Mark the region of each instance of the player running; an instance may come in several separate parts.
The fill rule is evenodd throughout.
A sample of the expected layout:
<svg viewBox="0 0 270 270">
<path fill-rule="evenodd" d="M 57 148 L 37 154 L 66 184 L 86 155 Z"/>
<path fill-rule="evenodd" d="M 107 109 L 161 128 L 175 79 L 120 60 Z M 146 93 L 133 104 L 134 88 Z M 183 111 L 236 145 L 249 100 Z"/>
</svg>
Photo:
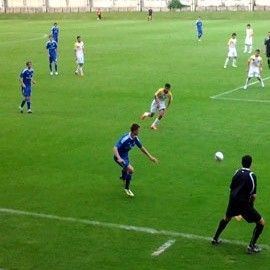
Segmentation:
<svg viewBox="0 0 270 270">
<path fill-rule="evenodd" d="M 236 46 L 237 42 L 236 35 L 237 37 L 236 33 L 232 33 L 231 37 L 228 42 L 228 55 L 225 61 L 224 68 L 227 68 L 227 66 L 230 60 L 232 60 L 232 67 L 237 67 L 236 63 L 237 55 Z"/>
<path fill-rule="evenodd" d="M 20 82 L 22 94 L 24 98 L 23 99 L 20 106 L 19 107 L 20 112 L 23 113 L 23 108 L 25 104 L 26 102 L 27 104 L 27 111 L 28 113 L 32 113 L 31 106 L 31 101 L 32 83 L 35 84 L 35 81 L 32 79 L 34 71 L 33 71 L 32 67 L 32 63 L 33 62 L 30 61 L 26 62 L 26 67 L 20 74 Z"/>
<path fill-rule="evenodd" d="M 160 121 L 164 115 L 166 110 L 170 105 L 173 98 L 171 91 L 171 85 L 168 83 L 166 83 L 164 87 L 165 88 L 161 88 L 157 91 L 156 92 L 154 96 L 154 99 L 151 104 L 150 112 L 146 112 L 142 114 L 141 119 L 143 120 L 147 117 L 153 117 L 156 112 L 158 111 L 159 113 L 159 115 L 154 121 L 150 127 L 151 127 L 151 129 L 157 130 L 157 126 L 159 125 Z"/>
<path fill-rule="evenodd" d="M 52 64 L 54 64 L 54 74 L 57 75 L 58 75 L 57 58 L 57 43 L 53 38 L 51 34 L 49 37 L 49 39 L 46 44 L 46 49 L 48 50 L 49 62 L 50 75 L 54 75 L 53 74 Z"/>
<path fill-rule="evenodd" d="M 58 39 L 60 30 L 58 24 L 57 25 L 56 21 L 51 29 L 51 33 L 54 40 L 58 43 Z"/>
<path fill-rule="evenodd" d="M 77 65 L 77 67 L 75 73 L 76 75 L 80 75 L 83 76 L 84 74 L 83 70 L 84 60 L 84 52 L 85 54 L 84 47 L 84 42 L 82 41 L 80 36 L 77 36 L 77 40 L 74 45 L 75 57 Z"/>
<path fill-rule="evenodd" d="M 247 24 L 246 30 L 245 45 L 244 49 L 244 53 L 250 53 L 252 52 L 253 40 L 253 29 L 252 29 L 250 24 Z"/>
<path fill-rule="evenodd" d="M 132 176 L 134 169 L 129 162 L 129 158 L 128 154 L 131 149 L 136 145 L 152 162 L 157 163 L 158 161 L 155 157 L 150 154 L 147 150 L 141 143 L 138 137 L 139 131 L 140 126 L 137 124 L 132 124 L 131 129 L 130 127 L 130 132 L 123 135 L 118 141 L 113 148 L 114 158 L 115 162 L 119 164 L 122 168 L 122 174 L 120 178 L 121 179 L 125 182 L 125 186 L 124 189 L 127 195 L 131 197 L 135 196 L 134 195 L 132 191 L 130 189 L 130 184 Z"/>
<path fill-rule="evenodd" d="M 203 34 L 203 24 L 201 19 L 200 16 L 196 22 L 196 26 L 198 41 L 201 41 L 201 38 Z"/>
<path fill-rule="evenodd" d="M 153 12 L 152 8 L 149 8 L 148 11 L 148 18 L 147 16 L 148 21 L 152 21 L 153 13 Z"/>
<path fill-rule="evenodd" d="M 264 85 L 263 81 L 261 77 L 262 67 L 262 59 L 260 55 L 260 51 L 261 50 L 257 49 L 254 55 L 252 55 L 248 61 L 248 76 L 246 80 L 246 85 L 245 83 L 244 89 L 247 89 L 248 85 L 248 84 L 253 77 L 256 77 L 261 84 L 262 87 L 264 87 Z"/>
</svg>

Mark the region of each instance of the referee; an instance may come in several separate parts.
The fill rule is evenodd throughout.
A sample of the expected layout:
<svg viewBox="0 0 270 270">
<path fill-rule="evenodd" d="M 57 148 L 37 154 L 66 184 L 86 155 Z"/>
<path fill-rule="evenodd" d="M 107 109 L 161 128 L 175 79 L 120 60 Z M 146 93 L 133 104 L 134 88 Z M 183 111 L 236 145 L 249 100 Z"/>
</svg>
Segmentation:
<svg viewBox="0 0 270 270">
<path fill-rule="evenodd" d="M 268 32 L 268 36 L 266 37 L 264 42 L 266 55 L 267 59 L 267 61 L 269 69 L 270 69 L 270 32 Z"/>
<path fill-rule="evenodd" d="M 258 213 L 254 207 L 254 203 L 256 196 L 256 189 L 257 185 L 256 180 L 256 176 L 250 169 L 252 161 L 252 157 L 250 155 L 246 155 L 242 157 L 242 164 L 243 168 L 239 169 L 235 174 L 232 179 L 230 187 L 230 194 L 229 201 L 225 217 L 221 220 L 212 241 L 213 246 L 222 243 L 219 239 L 220 235 L 232 218 L 240 215 L 249 223 L 256 223 L 256 226 L 254 230 L 251 238 L 250 243 L 247 248 L 247 252 L 251 254 L 260 252 L 262 249 L 255 244 L 263 230 L 265 222 L 261 215 Z"/>
</svg>

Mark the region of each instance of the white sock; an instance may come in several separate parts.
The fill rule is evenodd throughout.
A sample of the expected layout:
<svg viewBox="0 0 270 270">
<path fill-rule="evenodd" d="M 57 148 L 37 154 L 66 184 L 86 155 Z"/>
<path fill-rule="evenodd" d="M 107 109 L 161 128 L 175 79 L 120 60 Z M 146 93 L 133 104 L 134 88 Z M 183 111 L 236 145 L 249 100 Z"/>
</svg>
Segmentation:
<svg viewBox="0 0 270 270">
<path fill-rule="evenodd" d="M 145 112 L 143 115 L 143 116 L 148 117 L 151 115 L 151 112 Z"/>
<path fill-rule="evenodd" d="M 227 57 L 225 61 L 224 67 L 225 66 L 227 66 L 229 61 L 229 57 Z"/>
<path fill-rule="evenodd" d="M 232 62 L 232 65 L 235 66 L 236 66 L 236 59 L 234 58 Z"/>
<path fill-rule="evenodd" d="M 244 49 L 244 53 L 246 53 L 248 50 L 247 45 L 245 45 Z"/>
<path fill-rule="evenodd" d="M 249 49 L 248 52 L 251 53 L 252 51 L 252 45 L 249 45 Z"/>
<path fill-rule="evenodd" d="M 247 78 L 246 81 L 245 86 L 247 87 L 248 86 L 249 78 Z"/>
<path fill-rule="evenodd" d="M 158 118 L 156 118 L 153 123 L 152 125 L 156 126 L 159 125 L 160 121 Z"/>
</svg>

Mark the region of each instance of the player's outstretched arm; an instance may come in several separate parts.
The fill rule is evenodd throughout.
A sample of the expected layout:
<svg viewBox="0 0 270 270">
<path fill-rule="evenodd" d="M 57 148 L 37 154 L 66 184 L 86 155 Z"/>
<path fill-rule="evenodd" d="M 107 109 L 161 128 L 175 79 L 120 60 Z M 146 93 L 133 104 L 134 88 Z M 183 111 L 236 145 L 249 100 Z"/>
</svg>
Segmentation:
<svg viewBox="0 0 270 270">
<path fill-rule="evenodd" d="M 23 79 L 21 78 L 19 79 L 21 87 L 25 88 L 25 84 L 23 83 Z"/>
<path fill-rule="evenodd" d="M 158 163 L 158 159 L 157 159 L 148 152 L 146 148 L 142 146 L 140 149 L 152 162 L 157 163 Z"/>
</svg>

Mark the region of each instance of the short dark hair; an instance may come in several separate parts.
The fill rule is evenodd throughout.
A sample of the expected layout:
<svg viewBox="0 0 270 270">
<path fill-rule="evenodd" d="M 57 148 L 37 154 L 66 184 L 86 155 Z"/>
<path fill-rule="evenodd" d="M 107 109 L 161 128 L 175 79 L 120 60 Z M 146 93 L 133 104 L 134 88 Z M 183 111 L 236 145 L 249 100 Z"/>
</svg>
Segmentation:
<svg viewBox="0 0 270 270">
<path fill-rule="evenodd" d="M 81 36 L 77 36 L 77 40 L 79 38 L 81 38 Z"/>
<path fill-rule="evenodd" d="M 252 161 L 252 157 L 250 155 L 246 155 L 242 157 L 242 166 L 245 168 L 250 168 L 251 166 Z"/>
<path fill-rule="evenodd" d="M 165 88 L 170 89 L 171 87 L 172 86 L 168 83 L 166 83 L 165 86 Z"/>
<path fill-rule="evenodd" d="M 249 24 L 247 24 L 247 26 L 252 26 Z"/>
<path fill-rule="evenodd" d="M 232 36 L 236 36 L 238 35 L 234 32 L 233 34 L 232 32 Z"/>
<path fill-rule="evenodd" d="M 139 124 L 133 123 L 130 129 L 131 131 L 132 132 L 133 132 L 139 129 L 141 127 L 138 125 Z"/>
<path fill-rule="evenodd" d="M 260 53 L 260 49 L 257 49 L 254 51 Z"/>
<path fill-rule="evenodd" d="M 31 61 L 27 61 L 26 63 L 26 67 L 27 66 L 33 62 Z"/>
</svg>

